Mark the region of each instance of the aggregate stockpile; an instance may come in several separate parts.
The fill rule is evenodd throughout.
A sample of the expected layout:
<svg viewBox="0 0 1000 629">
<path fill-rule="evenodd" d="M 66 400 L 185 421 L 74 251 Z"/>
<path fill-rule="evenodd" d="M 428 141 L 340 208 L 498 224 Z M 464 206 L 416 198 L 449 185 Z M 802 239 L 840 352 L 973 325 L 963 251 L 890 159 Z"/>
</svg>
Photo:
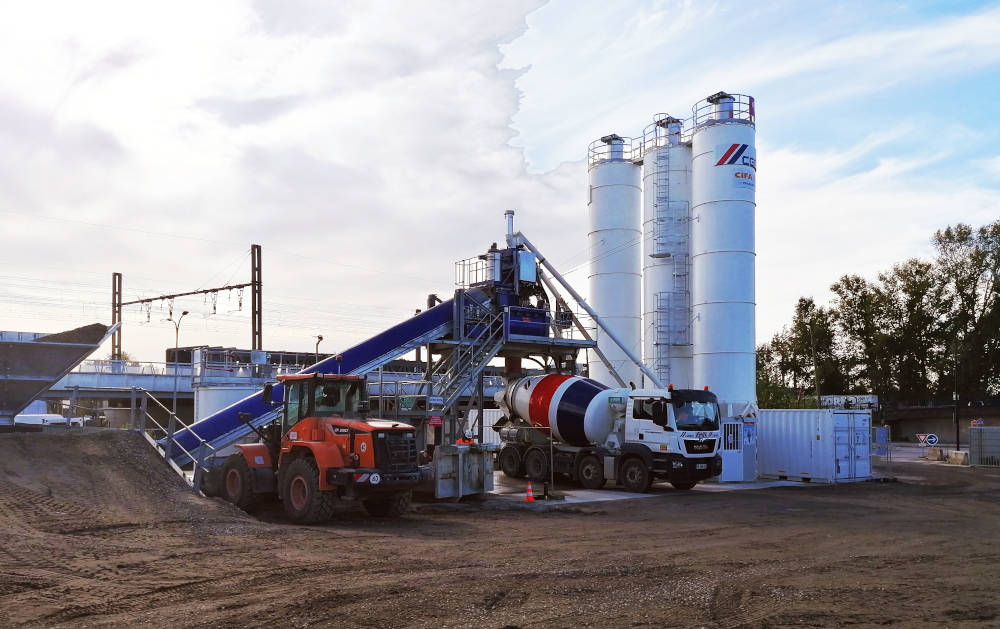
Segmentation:
<svg viewBox="0 0 1000 629">
<path fill-rule="evenodd" d="M 608 388 L 596 381 L 578 376 L 551 374 L 513 380 L 496 398 L 506 417 L 493 427 L 499 431 L 503 444 L 498 460 L 505 475 L 512 477 L 527 476 L 535 482 L 548 480 L 550 472 L 567 474 L 589 489 L 599 489 L 610 479 L 630 491 L 646 492 L 654 479 L 667 481 L 680 490 L 691 489 L 700 481 L 721 473 L 722 463 L 719 453 L 719 409 L 715 394 L 707 390 L 697 390 Z"/>
</svg>

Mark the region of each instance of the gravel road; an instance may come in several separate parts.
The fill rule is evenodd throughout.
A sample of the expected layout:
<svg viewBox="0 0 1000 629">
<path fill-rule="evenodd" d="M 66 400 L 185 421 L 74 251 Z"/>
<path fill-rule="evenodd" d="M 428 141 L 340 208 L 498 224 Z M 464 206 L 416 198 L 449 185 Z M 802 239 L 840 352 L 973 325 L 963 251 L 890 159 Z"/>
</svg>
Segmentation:
<svg viewBox="0 0 1000 629">
<path fill-rule="evenodd" d="M 0 626 L 343 627 L 825 627 L 835 626 L 1000 627 L 1000 471 L 900 462 L 892 468 L 902 482 L 780 488 L 731 492 L 664 492 L 664 496 L 593 504 L 543 512 L 491 509 L 482 504 L 424 505 L 398 521 L 373 520 L 347 505 L 329 525 L 306 527 L 286 525 L 273 510 L 257 520 L 218 500 L 195 497 L 136 434 L 111 431 L 93 434 L 0 434 Z"/>
</svg>

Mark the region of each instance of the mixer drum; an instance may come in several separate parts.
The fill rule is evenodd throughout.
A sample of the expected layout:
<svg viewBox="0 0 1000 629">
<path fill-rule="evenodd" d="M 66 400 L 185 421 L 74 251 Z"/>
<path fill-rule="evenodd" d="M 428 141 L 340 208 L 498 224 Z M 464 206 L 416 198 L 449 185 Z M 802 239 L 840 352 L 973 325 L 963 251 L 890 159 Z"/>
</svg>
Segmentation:
<svg viewBox="0 0 1000 629">
<path fill-rule="evenodd" d="M 596 381 L 577 376 L 551 374 L 540 376 L 533 376 L 516 381 L 509 386 L 506 395 L 508 405 L 515 414 L 546 434 L 550 431 L 557 441 L 574 446 L 584 446 L 603 443 L 614 426 L 615 414 L 608 404 L 608 399 L 618 392 Z"/>
</svg>

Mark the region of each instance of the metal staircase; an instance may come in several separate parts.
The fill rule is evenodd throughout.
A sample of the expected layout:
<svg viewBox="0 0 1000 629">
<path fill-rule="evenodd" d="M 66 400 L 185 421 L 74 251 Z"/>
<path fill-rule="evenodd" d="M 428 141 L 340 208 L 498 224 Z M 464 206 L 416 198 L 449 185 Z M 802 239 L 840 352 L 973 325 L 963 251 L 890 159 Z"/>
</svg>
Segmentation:
<svg viewBox="0 0 1000 629">
<path fill-rule="evenodd" d="M 506 312 L 495 314 L 488 311 L 475 313 L 471 319 L 467 309 L 464 323 L 471 326 L 473 332 L 471 336 L 462 335 L 447 360 L 442 361 L 431 377 L 437 395 L 443 399 L 442 412 L 451 408 L 494 358 L 499 354 L 505 343 L 505 330 Z M 448 370 L 439 373 L 446 365 Z"/>
<path fill-rule="evenodd" d="M 689 233 L 690 229 L 690 207 L 688 202 L 671 200 L 670 184 L 671 180 L 670 149 L 658 150 L 656 157 L 656 218 L 654 230 L 654 258 L 670 258 L 672 265 L 672 281 L 669 290 L 656 293 L 656 330 L 655 353 L 653 368 L 659 378 L 665 382 L 671 381 L 671 346 L 690 345 Z"/>
</svg>

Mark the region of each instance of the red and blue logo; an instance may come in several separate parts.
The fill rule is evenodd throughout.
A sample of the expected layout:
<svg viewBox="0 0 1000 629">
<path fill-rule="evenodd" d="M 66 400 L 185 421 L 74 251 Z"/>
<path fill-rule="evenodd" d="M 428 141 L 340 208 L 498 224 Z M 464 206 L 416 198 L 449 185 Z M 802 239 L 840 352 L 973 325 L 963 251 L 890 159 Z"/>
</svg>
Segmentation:
<svg viewBox="0 0 1000 629">
<path fill-rule="evenodd" d="M 748 144 L 734 143 L 724 150 L 721 157 L 716 164 L 717 166 L 726 165 L 741 165 L 756 169 L 755 152 Z M 717 148 L 721 151 L 724 145 Z"/>
</svg>

